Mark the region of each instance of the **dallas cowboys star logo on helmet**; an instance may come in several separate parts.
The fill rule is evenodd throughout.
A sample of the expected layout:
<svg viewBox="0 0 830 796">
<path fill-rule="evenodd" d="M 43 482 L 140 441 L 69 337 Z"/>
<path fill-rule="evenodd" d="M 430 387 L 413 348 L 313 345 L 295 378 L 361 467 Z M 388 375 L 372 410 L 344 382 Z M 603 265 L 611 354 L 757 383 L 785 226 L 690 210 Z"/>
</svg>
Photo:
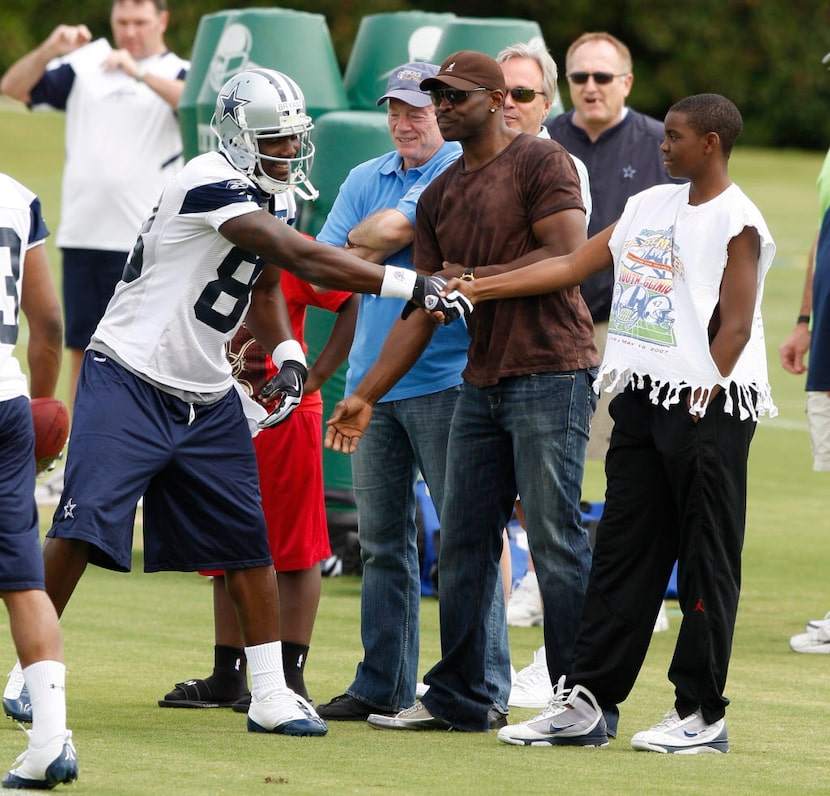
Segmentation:
<svg viewBox="0 0 830 796">
<path fill-rule="evenodd" d="M 220 121 L 230 117 L 239 125 L 238 109 L 251 101 L 237 97 L 238 85 L 234 85 L 230 93 L 226 95 L 220 95 L 223 107 Z"/>
</svg>

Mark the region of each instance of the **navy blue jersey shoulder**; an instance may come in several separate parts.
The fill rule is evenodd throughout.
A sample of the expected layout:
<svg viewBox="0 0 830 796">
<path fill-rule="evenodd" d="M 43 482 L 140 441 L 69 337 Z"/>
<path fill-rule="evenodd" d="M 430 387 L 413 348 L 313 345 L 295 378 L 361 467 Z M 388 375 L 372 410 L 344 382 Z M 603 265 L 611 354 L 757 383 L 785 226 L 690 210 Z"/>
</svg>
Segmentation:
<svg viewBox="0 0 830 796">
<path fill-rule="evenodd" d="M 30 215 L 31 219 L 29 239 L 28 243 L 31 244 L 45 239 L 50 234 L 42 215 L 41 204 L 39 198 L 35 197 L 30 205 Z"/>
<path fill-rule="evenodd" d="M 248 203 L 253 202 L 262 205 L 262 197 L 259 191 L 247 181 L 240 178 L 235 178 L 197 186 L 187 191 L 179 214 L 207 213 L 225 206 L 236 203 Z"/>
<path fill-rule="evenodd" d="M 55 68 L 47 70 L 31 90 L 30 95 L 29 107 L 42 104 L 47 104 L 55 109 L 65 111 L 68 97 L 75 79 L 75 72 L 70 64 L 63 64 Z"/>
</svg>

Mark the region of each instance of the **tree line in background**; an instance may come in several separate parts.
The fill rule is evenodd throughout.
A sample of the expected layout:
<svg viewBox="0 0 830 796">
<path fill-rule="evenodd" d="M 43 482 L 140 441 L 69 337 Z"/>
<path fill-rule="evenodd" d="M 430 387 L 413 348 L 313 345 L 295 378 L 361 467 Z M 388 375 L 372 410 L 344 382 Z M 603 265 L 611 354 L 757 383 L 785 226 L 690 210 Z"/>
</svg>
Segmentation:
<svg viewBox="0 0 830 796">
<path fill-rule="evenodd" d="M 201 16 L 223 10 L 260 7 L 279 7 L 325 15 L 341 68 L 345 68 L 361 18 L 370 14 L 412 10 L 454 13 L 466 17 L 510 17 L 536 20 L 562 73 L 567 45 L 585 30 L 607 30 L 627 43 L 634 57 L 635 82 L 630 101 L 634 107 L 661 119 L 672 102 L 688 94 L 714 92 L 726 95 L 739 106 L 745 118 L 744 144 L 825 150 L 830 143 L 830 74 L 820 60 L 830 49 L 830 3 L 817 0 L 631 0 L 498 0 L 472 0 L 408 2 L 404 0 L 299 0 L 280 6 L 266 0 L 168 0 L 171 18 L 166 41 L 180 56 L 189 56 Z M 110 37 L 110 0 L 74 0 L 70 7 L 47 0 L 3 0 L 3 24 L 0 30 L 0 71 L 41 42 L 58 23 L 86 23 L 95 35 Z M 301 77 L 303 63 L 297 63 L 295 76 Z M 569 102 L 566 92 L 562 99 L 567 109 Z"/>
</svg>

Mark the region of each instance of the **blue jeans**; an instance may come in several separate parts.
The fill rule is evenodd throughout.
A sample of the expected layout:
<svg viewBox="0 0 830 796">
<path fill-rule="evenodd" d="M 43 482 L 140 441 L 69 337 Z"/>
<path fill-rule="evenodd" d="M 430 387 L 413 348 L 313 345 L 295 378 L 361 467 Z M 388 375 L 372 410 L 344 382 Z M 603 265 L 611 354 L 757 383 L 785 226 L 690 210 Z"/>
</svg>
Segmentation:
<svg viewBox="0 0 830 796">
<path fill-rule="evenodd" d="M 425 681 L 430 688 L 422 701 L 432 713 L 462 730 L 486 731 L 491 700 L 485 680 L 488 616 L 493 600 L 498 597 L 497 581 L 503 530 L 511 515 L 517 493 L 521 496 L 529 543 L 544 604 L 544 633 L 549 671 L 553 680 L 569 670 L 591 562 L 591 553 L 587 532 L 581 525 L 580 499 L 589 424 L 596 398 L 591 390 L 592 369 L 504 378 L 494 387 L 477 388 L 465 383 L 454 412 L 447 455 L 447 473 L 439 563 L 442 659 L 426 674 Z"/>
<path fill-rule="evenodd" d="M 361 601 L 361 637 L 365 654 L 346 693 L 382 711 L 398 711 L 414 703 L 419 657 L 419 615 L 421 588 L 417 541 L 415 484 L 420 471 L 427 484 L 440 520 L 443 500 L 447 445 L 452 414 L 461 387 L 413 398 L 376 404 L 371 421 L 352 459 L 353 484 L 357 506 L 363 571 Z M 488 675 L 491 702 L 505 713 L 510 690 L 509 653 L 503 598 L 491 611 L 492 640 L 488 654 L 500 676 Z"/>
</svg>

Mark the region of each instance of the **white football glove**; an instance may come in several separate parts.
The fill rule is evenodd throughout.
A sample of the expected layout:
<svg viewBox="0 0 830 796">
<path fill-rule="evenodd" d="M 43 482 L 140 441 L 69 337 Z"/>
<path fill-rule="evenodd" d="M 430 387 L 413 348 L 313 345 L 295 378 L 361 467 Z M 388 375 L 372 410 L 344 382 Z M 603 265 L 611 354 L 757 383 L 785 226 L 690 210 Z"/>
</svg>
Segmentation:
<svg viewBox="0 0 830 796">
<path fill-rule="evenodd" d="M 307 368 L 303 363 L 293 360 L 285 360 L 282 364 L 278 373 L 269 380 L 263 387 L 259 395 L 266 403 L 275 400 L 281 395 L 279 402 L 272 412 L 257 424 L 262 429 L 271 428 L 285 421 L 300 403 L 303 396 L 304 383 L 308 374 Z"/>
</svg>

